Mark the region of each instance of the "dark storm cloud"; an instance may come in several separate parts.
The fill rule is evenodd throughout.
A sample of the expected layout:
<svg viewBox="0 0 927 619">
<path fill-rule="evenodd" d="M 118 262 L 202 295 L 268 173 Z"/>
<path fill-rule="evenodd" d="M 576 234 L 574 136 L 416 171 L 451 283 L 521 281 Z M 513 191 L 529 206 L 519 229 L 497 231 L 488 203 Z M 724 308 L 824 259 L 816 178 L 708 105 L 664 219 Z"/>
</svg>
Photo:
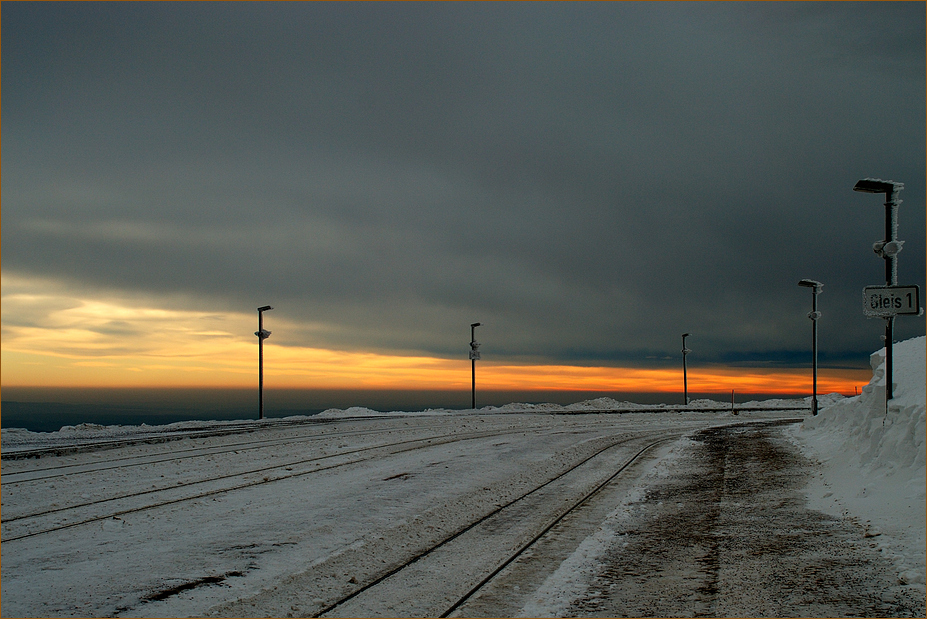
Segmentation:
<svg viewBox="0 0 927 619">
<path fill-rule="evenodd" d="M 822 354 L 833 364 L 865 362 L 882 325 L 862 318 L 860 290 L 883 281 L 883 263 L 868 249 L 883 233 L 881 199 L 851 192 L 857 179 L 875 175 L 907 183 L 902 193 L 900 279 L 924 284 L 924 3 L 435 3 L 106 3 L 26 4 L 3 6 L 3 265 L 8 272 L 65 280 L 78 289 L 151 293 L 194 308 L 250 311 L 267 301 L 302 327 L 277 343 L 454 355 L 466 349 L 468 323 L 480 320 L 487 356 L 587 363 L 648 363 L 677 351 L 683 331 L 703 361 L 786 365 L 807 348 L 809 295 L 795 283 L 806 276 L 823 281 Z M 925 332 L 923 318 L 907 318 L 896 324 L 900 339 Z"/>
</svg>

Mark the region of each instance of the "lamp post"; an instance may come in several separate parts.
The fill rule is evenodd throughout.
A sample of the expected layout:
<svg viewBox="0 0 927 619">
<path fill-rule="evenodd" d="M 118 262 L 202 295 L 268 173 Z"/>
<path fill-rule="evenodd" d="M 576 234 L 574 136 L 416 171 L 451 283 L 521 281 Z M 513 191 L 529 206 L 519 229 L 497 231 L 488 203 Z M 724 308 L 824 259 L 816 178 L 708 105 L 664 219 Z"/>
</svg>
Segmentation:
<svg viewBox="0 0 927 619">
<path fill-rule="evenodd" d="M 684 404 L 688 406 L 689 402 L 687 392 L 687 375 L 686 356 L 692 351 L 686 347 L 686 339 L 690 334 L 685 332 L 682 336 L 682 348 L 683 362 L 684 384 Z"/>
<path fill-rule="evenodd" d="M 904 242 L 897 239 L 898 225 L 897 219 L 898 205 L 902 202 L 898 197 L 899 192 L 904 188 L 904 184 L 892 181 L 885 181 L 880 179 L 866 178 L 858 181 L 852 190 L 864 193 L 882 193 L 886 195 L 885 208 L 885 238 L 881 241 L 876 241 L 873 245 L 873 249 L 877 256 L 885 259 L 886 286 L 897 286 L 897 255 L 901 250 Z M 894 315 L 885 317 L 886 324 L 885 337 L 886 358 L 885 365 L 885 380 L 886 414 L 888 410 L 888 402 L 893 397 L 892 374 L 892 356 Z"/>
<path fill-rule="evenodd" d="M 818 413 L 817 390 L 817 320 L 821 317 L 821 313 L 817 309 L 817 304 L 816 300 L 817 296 L 823 289 L 823 284 L 814 280 L 806 279 L 802 279 L 798 284 L 799 286 L 812 288 L 812 311 L 807 315 L 812 321 L 812 359 L 813 379 L 812 402 L 812 410 L 814 417 Z"/>
<path fill-rule="evenodd" d="M 471 349 L 469 355 L 471 362 L 471 408 L 475 410 L 475 361 L 481 358 L 478 349 L 480 344 L 475 341 L 475 328 L 482 325 L 479 322 L 471 324 L 471 338 L 470 345 Z"/>
<path fill-rule="evenodd" d="M 255 334 L 259 339 L 259 419 L 264 419 L 263 393 L 263 343 L 272 333 L 263 328 L 263 312 L 274 309 L 268 305 L 257 308 L 259 316 L 259 329 Z"/>
</svg>

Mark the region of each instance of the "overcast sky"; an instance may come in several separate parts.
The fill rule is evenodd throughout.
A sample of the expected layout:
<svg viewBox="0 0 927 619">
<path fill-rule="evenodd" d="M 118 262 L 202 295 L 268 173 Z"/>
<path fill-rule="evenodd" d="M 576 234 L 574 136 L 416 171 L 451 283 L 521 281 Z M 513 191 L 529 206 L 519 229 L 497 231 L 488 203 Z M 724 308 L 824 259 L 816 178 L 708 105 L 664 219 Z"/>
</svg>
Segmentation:
<svg viewBox="0 0 927 619">
<path fill-rule="evenodd" d="M 925 3 L 876 3 L 131 3 L 4 3 L 2 10 L 2 266 L 5 274 L 63 285 L 83 295 L 134 298 L 171 310 L 249 312 L 266 303 L 275 345 L 466 358 L 470 322 L 478 322 L 484 359 L 574 364 L 655 366 L 677 364 L 683 331 L 698 362 L 768 366 L 808 364 L 811 293 L 796 284 L 802 277 L 822 281 L 820 339 L 822 365 L 859 367 L 878 346 L 884 323 L 862 316 L 861 289 L 884 283 L 884 263 L 870 248 L 884 233 L 883 197 L 852 192 L 856 180 L 869 176 L 905 182 L 900 210 L 899 283 L 925 285 Z M 898 340 L 924 333 L 924 318 L 898 318 Z M 41 321 L 41 316 L 9 316 L 4 321 Z M 293 325 L 285 333 L 271 326 L 274 319 Z"/>
</svg>

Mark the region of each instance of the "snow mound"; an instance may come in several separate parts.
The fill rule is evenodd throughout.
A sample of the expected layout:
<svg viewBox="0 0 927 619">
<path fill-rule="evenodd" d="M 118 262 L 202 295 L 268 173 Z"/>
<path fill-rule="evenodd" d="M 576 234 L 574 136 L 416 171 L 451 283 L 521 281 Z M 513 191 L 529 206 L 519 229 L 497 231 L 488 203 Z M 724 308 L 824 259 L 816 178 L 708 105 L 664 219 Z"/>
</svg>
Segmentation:
<svg viewBox="0 0 927 619">
<path fill-rule="evenodd" d="M 621 410 L 639 408 L 643 405 L 641 405 L 625 401 L 617 401 L 608 397 L 602 397 L 585 401 L 569 405 L 565 408 L 569 410 Z"/>
<path fill-rule="evenodd" d="M 354 406 L 344 409 L 331 408 L 324 411 L 315 416 L 318 418 L 331 418 L 354 417 L 364 417 L 387 416 L 391 413 L 382 412 L 367 408 Z"/>
<path fill-rule="evenodd" d="M 924 586 L 925 580 L 925 481 L 925 419 L 927 415 L 927 397 L 925 393 L 925 354 L 927 338 L 923 336 L 895 344 L 893 348 L 893 398 L 885 410 L 885 350 L 871 354 L 872 379 L 859 396 L 843 399 L 823 409 L 818 416 L 807 419 L 795 434 L 806 454 L 822 463 L 822 475 L 808 487 L 808 497 L 813 508 L 838 516 L 855 517 L 887 555 L 895 561 L 900 584 Z"/>
<path fill-rule="evenodd" d="M 564 407 L 560 405 L 551 403 L 510 403 L 505 405 L 497 407 L 493 406 L 486 407 L 480 410 L 480 412 L 552 412 L 563 411 Z"/>
<path fill-rule="evenodd" d="M 856 456 L 860 466 L 871 473 L 878 472 L 891 475 L 906 471 L 908 475 L 920 472 L 922 478 L 925 468 L 925 420 L 927 413 L 925 390 L 925 336 L 895 344 L 893 348 L 893 395 L 887 415 L 885 407 L 885 349 L 878 351 L 869 356 L 873 377 L 860 396 L 844 399 L 823 408 L 819 415 L 806 421 L 801 429 L 822 436 L 829 435 L 827 443 L 838 444 Z"/>
<path fill-rule="evenodd" d="M 447 409 L 427 409 L 423 411 L 410 412 L 402 411 L 379 411 L 364 407 L 355 406 L 344 409 L 340 409 L 334 408 L 328 409 L 314 416 L 317 419 L 330 419 L 364 417 L 416 416 L 441 415 L 451 414 L 455 412 Z"/>
</svg>

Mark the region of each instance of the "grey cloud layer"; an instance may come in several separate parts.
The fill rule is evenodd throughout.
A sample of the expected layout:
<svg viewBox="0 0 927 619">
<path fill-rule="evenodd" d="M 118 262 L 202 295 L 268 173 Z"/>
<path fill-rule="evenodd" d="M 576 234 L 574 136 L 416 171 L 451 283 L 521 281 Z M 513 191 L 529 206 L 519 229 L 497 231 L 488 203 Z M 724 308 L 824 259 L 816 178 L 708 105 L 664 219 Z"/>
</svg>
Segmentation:
<svg viewBox="0 0 927 619">
<path fill-rule="evenodd" d="M 6 4 L 3 23 L 3 263 L 6 271 L 64 279 L 85 290 L 122 289 L 180 299 L 201 309 L 247 309 L 268 302 L 305 327 L 278 343 L 457 355 L 469 321 L 482 321 L 486 352 L 504 358 L 600 363 L 645 361 L 677 350 L 678 332 L 696 332 L 702 360 L 791 364 L 807 344 L 806 294 L 794 284 L 804 276 L 825 281 L 822 353 L 834 363 L 859 363 L 878 342 L 879 324 L 862 319 L 860 289 L 882 281 L 882 263 L 867 249 L 883 232 L 879 198 L 850 192 L 858 177 L 881 176 L 903 181 L 901 278 L 924 285 L 924 5 L 919 3 L 832 3 L 350 4 Z M 922 318 L 900 322 L 900 337 L 924 333 Z"/>
</svg>

